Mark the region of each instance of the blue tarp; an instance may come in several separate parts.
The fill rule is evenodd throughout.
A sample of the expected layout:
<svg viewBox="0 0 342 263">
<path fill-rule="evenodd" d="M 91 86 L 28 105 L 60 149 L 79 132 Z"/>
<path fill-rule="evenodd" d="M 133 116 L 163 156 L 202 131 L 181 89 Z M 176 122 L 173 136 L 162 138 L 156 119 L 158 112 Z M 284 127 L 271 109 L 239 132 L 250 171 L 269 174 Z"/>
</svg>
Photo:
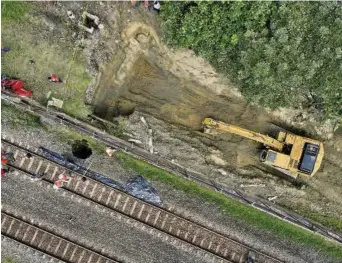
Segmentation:
<svg viewBox="0 0 342 263">
<path fill-rule="evenodd" d="M 61 155 L 55 152 L 49 150 L 43 147 L 39 148 L 41 154 L 48 159 L 57 163 L 69 169 L 78 173 L 85 174 L 83 175 L 92 179 L 99 181 L 108 186 L 125 191 L 130 194 L 138 198 L 150 203 L 160 206 L 162 206 L 161 200 L 157 192 L 143 177 L 139 175 L 131 179 L 124 185 L 114 180 L 96 172 L 95 172 L 77 164 L 71 162 Z"/>
<path fill-rule="evenodd" d="M 162 207 L 162 202 L 159 196 L 157 191 L 147 182 L 145 178 L 139 175 L 134 178 L 130 179 L 124 186 L 127 192 L 128 192 L 132 195 L 138 198 L 157 205 Z"/>
</svg>

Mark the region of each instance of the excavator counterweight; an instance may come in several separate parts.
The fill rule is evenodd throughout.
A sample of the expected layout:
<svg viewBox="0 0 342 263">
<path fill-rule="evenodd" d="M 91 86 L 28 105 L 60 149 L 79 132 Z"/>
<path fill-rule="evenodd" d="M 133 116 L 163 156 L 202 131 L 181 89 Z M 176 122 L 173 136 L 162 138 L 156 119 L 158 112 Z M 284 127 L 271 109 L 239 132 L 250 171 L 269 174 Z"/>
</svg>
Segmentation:
<svg viewBox="0 0 342 263">
<path fill-rule="evenodd" d="M 299 175 L 312 176 L 318 171 L 322 162 L 324 154 L 323 144 L 321 142 L 311 139 L 281 131 L 278 134 L 277 138 L 273 138 L 269 136 L 255 132 L 233 125 L 229 124 L 209 118 L 206 118 L 202 123 L 205 128 L 219 132 L 235 134 L 255 141 L 263 144 L 266 148 L 261 151 L 260 156 L 261 161 L 276 168 L 282 172 L 291 176 L 296 177 Z"/>
</svg>

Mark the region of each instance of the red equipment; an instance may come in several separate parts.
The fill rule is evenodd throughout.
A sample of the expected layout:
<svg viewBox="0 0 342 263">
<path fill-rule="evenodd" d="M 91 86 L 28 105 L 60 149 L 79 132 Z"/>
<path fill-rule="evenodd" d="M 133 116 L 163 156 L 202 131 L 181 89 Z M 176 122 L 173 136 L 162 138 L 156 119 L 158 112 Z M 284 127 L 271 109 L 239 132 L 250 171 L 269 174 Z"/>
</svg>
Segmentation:
<svg viewBox="0 0 342 263">
<path fill-rule="evenodd" d="M 48 76 L 49 81 L 57 83 L 62 83 L 62 81 L 57 75 L 53 74 L 51 74 L 49 78 Z"/>
<path fill-rule="evenodd" d="M 23 82 L 19 80 L 7 79 L 2 79 L 1 81 L 1 85 L 2 89 L 10 88 L 11 89 L 13 93 L 17 94 L 19 96 L 26 97 L 30 97 L 33 95 L 32 91 L 28 90 L 27 91 L 24 87 L 24 83 Z"/>
<path fill-rule="evenodd" d="M 8 170 L 7 163 L 8 165 L 8 160 L 5 156 L 4 152 L 1 152 L 1 176 L 5 176 L 5 175 Z"/>
<path fill-rule="evenodd" d="M 6 157 L 4 152 L 1 152 L 1 164 L 3 165 L 7 165 L 8 163 L 8 158 Z"/>
</svg>

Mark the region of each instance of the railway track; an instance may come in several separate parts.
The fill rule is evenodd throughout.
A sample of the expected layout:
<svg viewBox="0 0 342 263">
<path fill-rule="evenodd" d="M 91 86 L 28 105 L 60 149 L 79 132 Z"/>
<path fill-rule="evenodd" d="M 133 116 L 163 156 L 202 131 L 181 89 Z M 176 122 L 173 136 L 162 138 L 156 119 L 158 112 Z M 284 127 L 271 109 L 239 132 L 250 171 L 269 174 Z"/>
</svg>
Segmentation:
<svg viewBox="0 0 342 263">
<path fill-rule="evenodd" d="M 118 262 L 98 253 L 52 233 L 43 229 L 38 226 L 1 211 L 1 234 L 8 238 L 16 241 L 27 246 L 27 248 L 32 248 L 50 256 L 50 262 L 61 260 L 65 262 L 76 263 L 115 263 Z"/>
<path fill-rule="evenodd" d="M 49 109 L 49 111 L 33 100 L 26 98 L 19 98 L 12 94 L 4 91 L 2 98 L 3 100 L 24 111 L 38 115 L 47 122 L 61 124 L 80 133 L 85 134 L 99 141 L 126 153 L 136 158 L 144 161 L 154 166 L 182 177 L 193 181 L 203 186 L 219 192 L 227 196 L 240 202 L 258 209 L 273 216 L 302 228 L 318 235 L 330 241 L 342 243 L 342 238 L 341 234 L 336 232 L 313 221 L 285 210 L 275 204 L 263 199 L 249 196 L 238 190 L 225 187 L 210 180 L 205 179 L 202 174 L 192 170 L 190 170 L 163 157 L 152 154 L 139 147 L 133 145 L 116 137 L 110 135 L 84 122 L 72 118 L 62 113 Z"/>
<path fill-rule="evenodd" d="M 43 179 L 47 182 L 52 183 L 58 178 L 58 175 L 69 173 L 71 179 L 63 188 L 75 194 L 101 205 L 107 209 L 118 212 L 123 215 L 160 231 L 167 235 L 203 250 L 211 257 L 217 258 L 221 262 L 244 263 L 247 258 L 248 252 L 252 250 L 256 253 L 256 262 L 273 263 L 281 261 L 236 241 L 228 237 L 207 228 L 166 210 L 143 201 L 117 189 L 109 187 L 97 181 L 91 179 L 81 180 L 84 176 L 69 170 L 47 159 L 40 155 L 37 150 L 31 150 L 13 143 L 2 138 L 2 147 L 5 151 L 14 153 L 15 161 L 9 164 L 15 169 L 30 175 L 34 175 L 40 172 L 45 174 Z M 33 156 L 30 159 L 25 157 L 28 152 Z"/>
</svg>

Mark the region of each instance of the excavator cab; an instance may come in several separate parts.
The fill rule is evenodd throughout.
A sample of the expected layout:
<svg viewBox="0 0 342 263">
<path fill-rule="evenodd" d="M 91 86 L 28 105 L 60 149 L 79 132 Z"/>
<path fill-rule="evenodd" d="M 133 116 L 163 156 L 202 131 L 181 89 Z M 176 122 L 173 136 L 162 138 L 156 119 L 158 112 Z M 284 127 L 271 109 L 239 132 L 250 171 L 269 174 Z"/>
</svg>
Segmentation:
<svg viewBox="0 0 342 263">
<path fill-rule="evenodd" d="M 298 168 L 301 172 L 306 173 L 310 175 L 314 170 L 316 161 L 319 153 L 320 148 L 319 145 L 314 144 L 310 143 L 305 143 L 304 150 L 302 154 Z"/>
</svg>

